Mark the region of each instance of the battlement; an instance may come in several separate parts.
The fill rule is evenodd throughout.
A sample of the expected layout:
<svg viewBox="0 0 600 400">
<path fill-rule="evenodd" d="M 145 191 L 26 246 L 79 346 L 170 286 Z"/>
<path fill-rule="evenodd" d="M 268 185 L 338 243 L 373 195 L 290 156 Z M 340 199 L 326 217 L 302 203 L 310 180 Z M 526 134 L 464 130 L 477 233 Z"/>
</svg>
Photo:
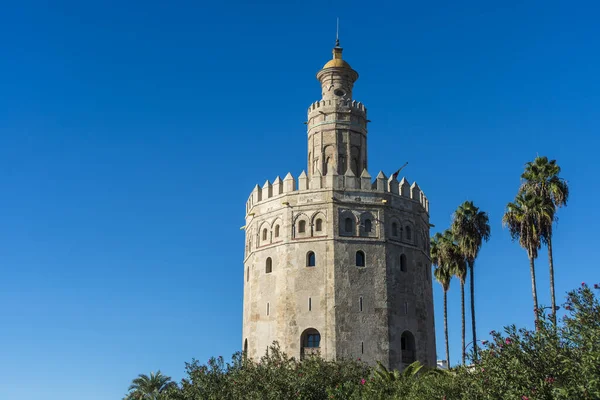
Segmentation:
<svg viewBox="0 0 600 400">
<path fill-rule="evenodd" d="M 313 103 L 309 106 L 308 111 L 309 115 L 312 112 L 328 107 L 345 108 L 353 109 L 366 114 L 367 110 L 363 103 L 359 102 L 355 100 L 321 100 Z"/>
<path fill-rule="evenodd" d="M 296 180 L 289 172 L 282 181 L 278 175 L 272 183 L 268 179 L 262 187 L 257 184 L 251 193 L 247 202 L 246 209 L 246 214 L 257 204 L 282 195 L 297 192 L 325 189 L 356 191 L 365 191 L 382 193 L 387 193 L 418 202 L 426 212 L 429 212 L 429 201 L 416 182 L 410 183 L 404 178 L 400 181 L 393 177 L 389 178 L 381 171 L 372 182 L 371 176 L 365 168 L 360 177 L 356 177 L 350 169 L 343 175 L 339 175 L 334 172 L 326 175 L 315 174 L 309 178 L 304 170 Z"/>
</svg>

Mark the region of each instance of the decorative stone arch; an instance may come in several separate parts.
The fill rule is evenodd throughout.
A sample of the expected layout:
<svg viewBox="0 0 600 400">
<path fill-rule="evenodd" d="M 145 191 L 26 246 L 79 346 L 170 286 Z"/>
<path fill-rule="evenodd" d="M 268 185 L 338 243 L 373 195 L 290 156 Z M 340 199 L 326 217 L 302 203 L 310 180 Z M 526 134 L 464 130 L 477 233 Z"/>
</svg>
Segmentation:
<svg viewBox="0 0 600 400">
<path fill-rule="evenodd" d="M 268 244 L 271 243 L 271 224 L 266 221 L 265 221 L 261 223 L 261 224 L 258 231 L 258 240 L 259 246 L 263 246 Z"/>
<path fill-rule="evenodd" d="M 322 211 L 318 211 L 313 214 L 311 218 L 312 234 L 314 236 L 321 236 L 326 234 L 326 216 Z"/>
<path fill-rule="evenodd" d="M 304 330 L 300 337 L 300 356 L 302 360 L 306 356 L 312 355 L 319 354 L 320 350 L 321 335 L 320 335 L 319 331 L 313 328 L 309 328 Z"/>
<path fill-rule="evenodd" d="M 407 330 L 402 333 L 401 338 L 401 343 L 402 361 L 406 366 L 416 361 L 416 346 L 414 336 L 411 332 Z"/>
<path fill-rule="evenodd" d="M 360 160 L 360 148 L 357 146 L 352 146 L 351 149 L 351 162 L 350 166 L 352 170 L 352 172 L 357 176 L 361 176 L 359 175 L 363 172 L 362 171 Z"/>
<path fill-rule="evenodd" d="M 310 219 L 305 213 L 300 213 L 294 217 L 294 237 L 297 238 L 310 237 Z"/>
<path fill-rule="evenodd" d="M 336 154 L 336 150 L 333 145 L 327 145 L 323 150 L 323 175 L 326 175 L 332 171 L 335 171 L 336 159 L 335 161 Z"/>
<path fill-rule="evenodd" d="M 367 237 L 376 237 L 377 235 L 376 228 L 377 224 L 377 220 L 374 214 L 368 211 L 360 214 L 359 235 Z"/>
<path fill-rule="evenodd" d="M 339 232 L 340 236 L 356 236 L 356 232 L 358 223 L 356 216 L 352 211 L 348 210 L 342 210 L 339 215 Z"/>
<path fill-rule="evenodd" d="M 272 241 L 279 240 L 282 236 L 283 221 L 279 216 L 272 221 L 271 226 L 272 237 Z"/>
</svg>

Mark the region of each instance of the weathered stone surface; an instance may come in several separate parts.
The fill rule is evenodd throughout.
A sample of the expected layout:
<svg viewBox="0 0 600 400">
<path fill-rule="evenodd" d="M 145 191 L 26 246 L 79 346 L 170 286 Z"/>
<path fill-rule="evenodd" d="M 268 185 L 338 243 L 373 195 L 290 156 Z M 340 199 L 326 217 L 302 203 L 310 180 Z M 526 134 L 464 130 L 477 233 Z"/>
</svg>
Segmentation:
<svg viewBox="0 0 600 400">
<path fill-rule="evenodd" d="M 244 296 L 243 343 L 250 357 L 260 357 L 275 339 L 290 356 L 302 357 L 302 333 L 312 328 L 320 333 L 320 353 L 326 358 L 354 357 L 372 363 L 378 360 L 388 367 L 403 368 L 413 347 L 416 359 L 427 365 L 436 366 L 431 266 L 429 258 L 429 201 L 416 184 L 411 188 L 406 180 L 389 182 L 382 172 L 372 184 L 367 169 L 367 116 L 364 104 L 351 100 L 352 86 L 358 75 L 348 66 L 324 68 L 318 75 L 323 91 L 323 99 L 311 105 L 308 114 L 308 138 L 309 144 L 308 173 L 298 177 L 298 188 L 292 174 L 254 189 L 246 205 L 246 247 L 244 255 Z M 408 331 L 414 338 L 414 346 L 409 338 L 403 345 L 402 334 Z M 309 252 L 315 254 L 315 266 L 307 266 Z M 357 266 L 357 253 L 364 254 L 364 266 Z M 266 271 L 269 257 L 272 271 Z"/>
</svg>

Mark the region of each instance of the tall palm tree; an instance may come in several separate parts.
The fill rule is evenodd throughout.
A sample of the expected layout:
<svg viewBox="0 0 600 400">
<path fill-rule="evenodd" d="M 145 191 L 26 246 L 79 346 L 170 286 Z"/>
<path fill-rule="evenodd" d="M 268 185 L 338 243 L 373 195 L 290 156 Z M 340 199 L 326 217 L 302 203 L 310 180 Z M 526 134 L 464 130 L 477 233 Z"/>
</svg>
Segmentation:
<svg viewBox="0 0 600 400">
<path fill-rule="evenodd" d="M 452 276 L 452 272 L 449 267 L 448 263 L 444 256 L 443 241 L 443 235 L 438 232 L 431 238 L 430 253 L 432 264 L 435 266 L 434 275 L 437 281 L 442 285 L 444 298 L 444 325 L 445 341 L 446 361 L 449 368 L 450 366 L 449 343 L 448 333 L 447 310 L 447 293 L 449 289 Z"/>
<path fill-rule="evenodd" d="M 455 238 L 466 261 L 470 275 L 471 315 L 472 321 L 472 336 L 475 361 L 477 358 L 477 349 L 475 309 L 474 288 L 474 264 L 483 242 L 488 241 L 491 235 L 491 230 L 487 213 L 481 211 L 470 201 L 466 201 L 460 205 L 454 214 L 451 228 Z"/>
<path fill-rule="evenodd" d="M 555 220 L 554 214 L 557 208 L 566 206 L 569 194 L 569 188 L 567 182 L 558 176 L 561 170 L 555 160 L 549 160 L 545 157 L 536 157 L 534 161 L 526 164 L 524 173 L 520 176 L 523 180 L 522 189 L 535 195 L 543 198 L 553 205 L 553 211 L 552 218 L 545 220 L 545 224 L 541 226 L 542 230 L 542 242 L 547 245 L 548 250 L 549 270 L 552 311 L 552 320 L 554 325 L 556 325 L 556 307 L 554 277 L 554 271 L 552 245 L 552 227 Z"/>
<path fill-rule="evenodd" d="M 171 377 L 163 375 L 160 370 L 155 373 L 151 373 L 150 376 L 143 374 L 141 374 L 133 380 L 128 390 L 129 392 L 124 400 L 144 400 L 148 399 L 153 400 L 159 399 L 159 396 L 164 393 L 170 388 L 176 385 L 175 383 L 171 381 Z"/>
<path fill-rule="evenodd" d="M 530 263 L 530 271 L 532 283 L 532 293 L 534 305 L 535 320 L 537 329 L 539 324 L 537 295 L 535 271 L 535 261 L 542 242 L 543 226 L 552 220 L 554 211 L 553 205 L 542 197 L 539 197 L 532 193 L 524 191 L 520 191 L 515 199 L 515 201 L 507 204 L 507 208 L 503 218 L 503 225 L 508 228 L 513 240 L 518 240 L 520 245 L 527 251 Z"/>
</svg>

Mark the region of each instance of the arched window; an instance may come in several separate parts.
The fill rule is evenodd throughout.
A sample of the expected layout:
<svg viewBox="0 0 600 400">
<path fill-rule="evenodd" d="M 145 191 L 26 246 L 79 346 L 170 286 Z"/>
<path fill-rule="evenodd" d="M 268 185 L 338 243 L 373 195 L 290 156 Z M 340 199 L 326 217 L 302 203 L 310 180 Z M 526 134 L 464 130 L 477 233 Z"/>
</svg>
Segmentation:
<svg viewBox="0 0 600 400">
<path fill-rule="evenodd" d="M 364 231 L 368 233 L 370 233 L 372 229 L 372 223 L 370 219 L 366 219 L 364 222 Z"/>
<path fill-rule="evenodd" d="M 310 333 L 306 335 L 305 347 L 312 348 L 316 348 L 320 347 L 320 334 L 318 333 Z"/>
<path fill-rule="evenodd" d="M 304 331 L 301 335 L 300 339 L 301 355 L 301 360 L 306 355 L 318 354 L 321 339 L 320 334 L 317 330 L 313 328 L 309 328 Z"/>
<path fill-rule="evenodd" d="M 359 267 L 364 267 L 365 265 L 365 253 L 362 251 L 357 251 L 356 254 L 356 266 Z"/>
<path fill-rule="evenodd" d="M 318 232 L 322 231 L 322 219 L 317 219 L 315 225 L 315 230 Z"/>
<path fill-rule="evenodd" d="M 300 233 L 304 233 L 306 229 L 306 221 L 302 220 L 298 222 L 298 232 Z"/>
<path fill-rule="evenodd" d="M 392 236 L 398 236 L 398 226 L 396 222 L 393 222 L 392 225 Z"/>
<path fill-rule="evenodd" d="M 265 241 L 267 240 L 267 229 L 265 229 L 267 228 L 263 229 L 262 236 L 262 240 Z"/>
<path fill-rule="evenodd" d="M 405 228 L 406 240 L 412 240 L 412 237 L 411 230 L 410 226 L 407 225 Z"/>
<path fill-rule="evenodd" d="M 407 262 L 406 257 L 403 253 L 400 257 L 400 270 L 403 272 L 407 272 Z"/>
<path fill-rule="evenodd" d="M 401 340 L 402 362 L 405 364 L 409 364 L 413 363 L 416 359 L 416 352 L 414 336 L 408 331 L 405 331 L 401 336 Z"/>
<path fill-rule="evenodd" d="M 276 225 L 274 231 L 274 235 L 275 237 L 279 237 L 279 229 L 280 229 L 279 225 Z"/>
<path fill-rule="evenodd" d="M 345 226 L 345 232 L 350 233 L 354 232 L 353 231 L 353 223 L 352 219 L 348 217 L 348 218 L 345 219 L 345 223 L 344 228 Z"/>
<path fill-rule="evenodd" d="M 271 273 L 272 271 L 272 260 L 269 256 L 266 260 L 266 265 L 265 272 L 267 273 Z"/>
<path fill-rule="evenodd" d="M 314 267 L 316 264 L 316 260 L 315 253 L 311 251 L 310 250 L 307 254 L 306 259 L 306 266 L 309 267 Z"/>
</svg>

